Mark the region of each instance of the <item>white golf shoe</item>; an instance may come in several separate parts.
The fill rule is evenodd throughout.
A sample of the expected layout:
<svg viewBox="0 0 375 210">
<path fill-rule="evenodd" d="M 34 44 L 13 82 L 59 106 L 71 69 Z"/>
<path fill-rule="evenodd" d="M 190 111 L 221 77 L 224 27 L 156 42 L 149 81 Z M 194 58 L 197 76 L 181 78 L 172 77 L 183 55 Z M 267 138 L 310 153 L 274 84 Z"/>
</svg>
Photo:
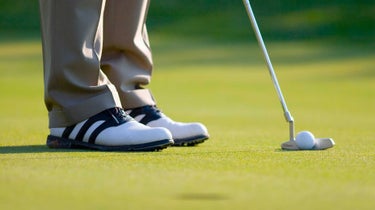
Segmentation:
<svg viewBox="0 0 375 210">
<path fill-rule="evenodd" d="M 163 149 L 173 144 L 172 136 L 169 130 L 162 128 L 152 128 L 144 125 L 136 121 L 124 112 L 122 108 L 110 108 L 84 121 L 67 127 L 50 129 L 50 134 L 47 138 L 47 146 L 51 148 L 73 148 L 90 149 L 106 151 L 155 151 Z"/>
<path fill-rule="evenodd" d="M 125 110 L 129 115 L 139 122 L 150 127 L 162 127 L 168 129 L 172 134 L 174 142 L 174 146 L 182 146 L 186 145 L 189 146 L 193 146 L 197 144 L 202 143 L 209 138 L 209 135 L 207 129 L 203 124 L 199 123 L 188 123 L 176 122 L 171 119 L 164 114 L 155 106 L 149 106 L 145 106 L 133 109 Z"/>
</svg>

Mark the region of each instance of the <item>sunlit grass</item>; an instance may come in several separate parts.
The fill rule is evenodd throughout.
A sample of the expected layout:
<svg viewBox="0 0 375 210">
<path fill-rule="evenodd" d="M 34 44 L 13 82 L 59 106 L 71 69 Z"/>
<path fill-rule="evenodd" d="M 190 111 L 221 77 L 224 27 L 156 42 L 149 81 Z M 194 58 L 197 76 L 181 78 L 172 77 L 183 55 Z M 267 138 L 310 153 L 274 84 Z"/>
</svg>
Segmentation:
<svg viewBox="0 0 375 210">
<path fill-rule="evenodd" d="M 211 139 L 202 145 L 190 148 L 169 148 L 161 152 L 151 153 L 109 153 L 86 151 L 50 150 L 44 146 L 45 138 L 48 133 L 46 112 L 43 103 L 42 60 L 40 42 L 10 43 L 0 45 L 0 88 L 1 92 L 0 109 L 0 209 L 7 209 L 182 209 L 374 209 L 372 200 L 375 195 L 375 145 L 373 128 L 375 124 L 375 83 L 374 55 L 370 48 L 357 46 L 346 47 L 313 43 L 269 43 L 269 49 L 279 81 L 290 109 L 295 118 L 297 130 L 309 130 L 319 137 L 333 137 L 337 144 L 335 148 L 325 151 L 281 152 L 278 145 L 288 139 L 288 129 L 276 94 L 257 46 L 252 43 L 165 42 L 157 39 L 154 45 L 155 70 L 151 87 L 161 109 L 170 116 L 181 121 L 200 121 L 206 124 L 211 134 Z"/>
</svg>

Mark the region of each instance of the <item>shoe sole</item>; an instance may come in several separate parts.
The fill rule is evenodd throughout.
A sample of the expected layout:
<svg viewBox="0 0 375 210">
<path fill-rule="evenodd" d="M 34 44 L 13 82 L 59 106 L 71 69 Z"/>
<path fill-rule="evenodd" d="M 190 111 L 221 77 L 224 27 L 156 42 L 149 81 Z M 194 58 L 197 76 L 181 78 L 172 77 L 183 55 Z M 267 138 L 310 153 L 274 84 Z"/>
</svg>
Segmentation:
<svg viewBox="0 0 375 210">
<path fill-rule="evenodd" d="M 66 139 L 50 135 L 47 137 L 47 141 L 46 143 L 49 148 L 58 149 L 86 149 L 102 151 L 121 151 L 125 152 L 148 151 L 159 151 L 164 149 L 173 144 L 173 141 L 169 139 L 161 140 L 153 142 L 143 144 L 131 145 L 113 146 L 109 146 L 93 144 L 88 143 L 74 140 Z"/>
<path fill-rule="evenodd" d="M 181 139 L 174 139 L 174 144 L 171 146 L 194 146 L 198 144 L 202 143 L 208 139 L 210 137 L 203 135 L 199 136 L 197 136 Z"/>
</svg>

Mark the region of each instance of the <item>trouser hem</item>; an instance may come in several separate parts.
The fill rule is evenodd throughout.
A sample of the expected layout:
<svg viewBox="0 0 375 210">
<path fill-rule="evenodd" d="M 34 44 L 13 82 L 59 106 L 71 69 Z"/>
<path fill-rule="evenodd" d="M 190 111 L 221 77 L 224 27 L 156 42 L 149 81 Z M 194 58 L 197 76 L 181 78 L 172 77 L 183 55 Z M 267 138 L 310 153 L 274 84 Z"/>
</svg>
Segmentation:
<svg viewBox="0 0 375 210">
<path fill-rule="evenodd" d="M 122 107 L 119 101 L 114 99 L 115 98 L 111 92 L 108 92 L 88 99 L 81 103 L 62 109 L 54 109 L 49 112 L 49 128 L 66 127 L 85 120 L 92 116 L 93 116 L 107 109 L 115 107 Z"/>
</svg>

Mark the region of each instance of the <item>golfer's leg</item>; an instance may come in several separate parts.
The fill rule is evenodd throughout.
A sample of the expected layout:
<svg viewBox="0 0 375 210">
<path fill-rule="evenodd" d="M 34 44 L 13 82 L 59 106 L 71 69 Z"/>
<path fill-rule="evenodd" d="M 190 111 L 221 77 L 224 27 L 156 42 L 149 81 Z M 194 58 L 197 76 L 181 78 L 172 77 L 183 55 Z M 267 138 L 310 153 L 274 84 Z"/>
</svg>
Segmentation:
<svg viewBox="0 0 375 210">
<path fill-rule="evenodd" d="M 161 128 L 150 128 L 135 121 L 123 111 L 115 88 L 100 69 L 100 63 L 102 48 L 102 15 L 104 11 L 105 0 L 68 0 L 62 1 L 40 0 L 43 41 L 43 48 L 45 75 L 45 101 L 50 114 L 50 133 L 47 138 L 47 146 L 54 148 L 81 148 L 110 151 L 132 151 L 137 150 L 146 151 L 163 149 L 172 144 L 171 135 L 167 129 Z"/>
<path fill-rule="evenodd" d="M 145 23 L 150 0 L 107 0 L 104 19 L 104 41 L 102 61 L 102 69 L 115 85 L 118 91 L 122 104 L 125 109 L 133 108 L 148 105 L 154 105 L 155 103 L 147 89 L 140 89 L 139 86 L 147 85 L 150 81 L 153 64 Z"/>
<path fill-rule="evenodd" d="M 149 84 L 152 70 L 152 60 L 145 23 L 149 2 L 149 0 L 107 0 L 104 21 L 104 44 L 102 60 L 102 68 L 115 85 L 119 93 L 121 100 L 123 106 L 131 116 L 141 123 L 151 127 L 162 127 L 167 128 L 171 132 L 176 145 L 193 145 L 204 142 L 209 136 L 206 127 L 200 123 L 186 123 L 176 122 L 160 112 L 156 106 L 151 93 L 146 89 L 141 89 L 138 87 Z"/>
<path fill-rule="evenodd" d="M 117 92 L 114 86 L 110 83 L 105 75 L 100 69 L 100 62 L 102 47 L 102 23 L 104 10 L 105 0 L 67 0 L 63 1 L 47 0 L 40 0 L 41 25 L 42 29 L 44 64 L 45 96 L 45 103 L 49 112 L 50 127 L 61 127 L 68 126 L 86 119 L 106 109 L 114 107 L 121 107 Z"/>
</svg>

